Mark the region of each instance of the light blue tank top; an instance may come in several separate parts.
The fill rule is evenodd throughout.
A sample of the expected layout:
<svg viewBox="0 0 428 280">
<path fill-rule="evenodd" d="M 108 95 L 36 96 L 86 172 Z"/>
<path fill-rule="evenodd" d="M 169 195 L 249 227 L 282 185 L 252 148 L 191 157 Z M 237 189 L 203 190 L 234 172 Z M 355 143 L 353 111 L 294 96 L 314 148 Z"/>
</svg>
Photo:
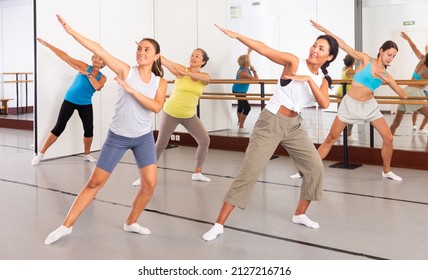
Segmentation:
<svg viewBox="0 0 428 280">
<path fill-rule="evenodd" d="M 78 105 L 88 105 L 92 104 L 92 97 L 96 90 L 94 88 L 89 81 L 86 75 L 78 73 L 69 89 L 67 91 L 64 98 L 65 100 Z M 97 81 L 102 77 L 102 73 L 100 71 L 99 74 L 95 77 Z M 91 73 L 92 69 L 92 66 L 89 66 L 87 70 L 88 73 Z"/>
<path fill-rule="evenodd" d="M 370 61 L 370 63 L 364 68 L 360 71 L 354 74 L 354 81 L 355 81 L 365 86 L 371 90 L 372 91 L 373 91 L 382 85 L 382 79 L 378 78 L 373 77 L 371 71 L 372 61 Z"/>
</svg>

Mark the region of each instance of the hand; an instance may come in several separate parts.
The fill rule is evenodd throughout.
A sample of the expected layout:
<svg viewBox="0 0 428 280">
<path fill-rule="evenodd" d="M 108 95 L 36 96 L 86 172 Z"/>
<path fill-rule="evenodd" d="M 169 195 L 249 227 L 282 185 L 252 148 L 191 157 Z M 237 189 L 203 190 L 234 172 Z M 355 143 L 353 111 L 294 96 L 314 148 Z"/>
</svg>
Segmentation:
<svg viewBox="0 0 428 280">
<path fill-rule="evenodd" d="M 253 50 L 250 48 L 248 48 L 247 53 L 249 56 Z"/>
<path fill-rule="evenodd" d="M 214 25 L 220 30 L 227 35 L 232 38 L 237 38 L 239 35 L 239 33 L 229 30 L 216 24 Z"/>
<path fill-rule="evenodd" d="M 297 81 L 307 82 L 310 81 L 311 77 L 310 76 L 302 75 L 297 75 L 294 74 L 290 75 L 284 75 L 283 74 L 282 79 L 289 79 Z"/>
<path fill-rule="evenodd" d="M 410 38 L 405 32 L 401 32 L 401 36 L 406 40 L 409 40 Z"/>
<path fill-rule="evenodd" d="M 58 20 L 61 24 L 66 32 L 69 33 L 70 33 L 71 29 L 72 30 L 68 23 L 59 15 L 58 14 L 56 15 Z"/>
<path fill-rule="evenodd" d="M 37 38 L 37 41 L 42 44 L 42 45 L 47 46 L 47 42 L 40 38 Z"/>
<path fill-rule="evenodd" d="M 314 27 L 320 31 L 325 32 L 323 33 L 328 33 L 329 31 L 318 23 L 312 20 L 309 21 L 311 22 L 313 27 Z"/>
</svg>

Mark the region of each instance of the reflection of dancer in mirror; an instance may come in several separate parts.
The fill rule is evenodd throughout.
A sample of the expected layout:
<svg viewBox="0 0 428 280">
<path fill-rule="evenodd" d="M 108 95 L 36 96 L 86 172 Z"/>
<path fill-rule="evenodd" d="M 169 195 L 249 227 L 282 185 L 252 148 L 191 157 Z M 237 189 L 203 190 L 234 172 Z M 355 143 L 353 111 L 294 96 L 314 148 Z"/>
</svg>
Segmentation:
<svg viewBox="0 0 428 280">
<path fill-rule="evenodd" d="M 424 117 L 423 121 L 420 128 L 419 133 L 428 133 L 428 131 L 424 130 L 424 127 L 428 121 L 428 106 L 422 105 L 400 104 L 397 109 L 396 115 L 390 127 L 392 133 L 394 136 L 398 127 L 401 123 L 405 113 L 407 112 L 411 112 L 414 114 L 421 113 Z M 428 45 L 425 49 L 425 54 L 423 54 L 419 51 L 414 43 L 411 39 L 405 32 L 401 32 L 401 36 L 408 42 L 413 51 L 419 59 L 419 61 L 414 70 L 412 76 L 412 80 L 424 80 L 428 79 Z M 426 97 L 424 90 L 425 85 L 414 85 L 410 86 L 406 86 L 404 89 L 408 96 L 417 97 Z M 416 123 L 416 117 L 415 120 Z"/>
<path fill-rule="evenodd" d="M 152 128 L 152 114 L 160 111 L 163 105 L 166 96 L 167 82 L 162 78 L 163 72 L 160 60 L 160 46 L 155 40 L 147 38 L 143 39 L 137 44 L 136 58 L 138 65 L 132 67 L 114 57 L 99 44 L 83 36 L 71 28 L 61 17 L 57 16 L 65 31 L 83 46 L 100 57 L 117 76 L 115 79 L 118 83 L 118 99 L 116 103 L 114 115 L 107 136 L 92 174 L 87 183 L 79 193 L 69 211 L 62 225 L 48 235 L 44 243 L 51 244 L 72 232 L 72 227 L 86 208 L 94 199 L 97 193 L 106 183 L 112 172 L 123 156 L 129 149 L 133 152 L 142 180 L 142 184 L 133 201 L 131 211 L 123 226 L 123 231 L 141 234 L 151 234 L 150 229 L 141 226 L 137 222 L 141 214 L 151 199 L 156 185 L 157 177 L 157 170 L 155 146 Z"/>
<path fill-rule="evenodd" d="M 72 84 L 66 93 L 59 113 L 56 125 L 51 131 L 40 151 L 31 162 L 32 165 L 38 165 L 51 145 L 55 142 L 65 129 L 68 122 L 76 109 L 83 124 L 84 132 L 84 136 L 83 140 L 84 146 L 84 155 L 83 160 L 91 162 L 97 161 L 90 154 L 90 150 L 93 138 L 93 116 L 92 97 L 95 92 L 102 89 L 106 81 L 106 76 L 99 71 L 104 65 L 103 60 L 96 55 L 92 55 L 92 66 L 84 62 L 73 58 L 63 51 L 57 48 L 40 38 L 37 38 L 37 41 L 48 48 L 64 61 L 79 72 L 76 76 Z"/>
<path fill-rule="evenodd" d="M 319 224 L 305 215 L 311 201 L 321 199 L 323 190 L 322 186 L 324 169 L 323 164 L 312 141 L 301 125 L 303 120 L 300 113 L 303 108 L 312 107 L 317 101 L 321 108 L 327 108 L 330 103 L 328 90 L 331 85 L 331 79 L 328 75 L 327 68 L 336 57 L 339 49 L 337 41 L 333 37 L 326 35 L 319 36 L 310 48 L 308 58 L 300 58 L 291 53 L 283 52 L 273 49 L 261 42 L 244 36 L 238 33 L 216 26 L 223 32 L 231 38 L 235 38 L 248 47 L 283 67 L 282 73 L 272 96 L 261 113 L 253 129 L 241 168 L 224 199 L 223 204 L 215 224 L 202 238 L 207 241 L 215 239 L 218 235 L 223 233 L 223 226 L 235 206 L 245 210 L 247 202 L 257 180 L 273 154 L 279 145 L 283 146 L 293 160 L 298 170 L 302 171 L 305 177 L 302 184 L 298 203 L 291 222 L 313 228 L 319 228 Z"/>
<path fill-rule="evenodd" d="M 393 151 L 393 136 L 385 120 L 373 95 L 374 91 L 384 83 L 386 84 L 402 98 L 407 98 L 406 92 L 400 87 L 386 70 L 386 69 L 396 56 L 398 49 L 395 43 L 391 41 L 386 41 L 380 48 L 377 58 L 371 58 L 368 54 L 357 51 L 347 45 L 344 41 L 316 22 L 311 21 L 315 28 L 325 33 L 334 37 L 339 43 L 340 48 L 360 62 L 353 79 L 349 91 L 342 100 L 328 136 L 323 143 L 319 146 L 318 151 L 322 159 L 324 159 L 338 139 L 346 124 L 354 124 L 368 122 L 378 131 L 382 138 L 383 142 L 381 152 L 383 163 L 382 177 L 398 181 L 403 179 L 391 171 L 391 162 Z"/>
<path fill-rule="evenodd" d="M 249 47 L 247 54 L 241 55 L 237 60 L 239 67 L 236 76 L 236 80 L 258 80 L 259 78 L 257 72 L 251 63 L 250 53 L 252 51 Z M 239 127 L 238 132 L 240 134 L 245 134 L 249 133 L 244 126 L 245 121 L 248 115 L 251 110 L 251 106 L 248 100 L 237 100 L 238 104 L 237 113 L 238 123 Z M 245 97 L 250 85 L 241 83 L 235 83 L 232 87 L 232 92 L 236 93 L 235 97 Z"/>
<path fill-rule="evenodd" d="M 199 100 L 203 93 L 206 85 L 208 85 L 211 79 L 210 74 L 200 71 L 207 63 L 209 58 L 206 52 L 202 48 L 197 48 L 191 54 L 188 67 L 169 60 L 162 56 L 162 64 L 176 77 L 172 94 L 166 101 L 164 105 L 158 137 L 156 141 L 156 150 L 158 160 L 166 148 L 171 136 L 179 124 L 183 126 L 197 142 L 198 146 L 196 150 L 194 173 L 192 175 L 192 180 L 198 181 L 208 182 L 212 180 L 202 174 L 202 168 L 208 152 L 210 142 L 210 138 L 202 122 L 197 115 L 196 110 Z M 140 186 L 140 179 L 133 182 L 134 186 Z"/>
<path fill-rule="evenodd" d="M 345 66 L 342 69 L 341 79 L 344 80 L 352 80 L 355 74 L 355 68 L 354 70 L 356 59 L 351 56 L 348 54 L 344 57 L 343 61 Z M 359 139 L 354 137 L 352 135 L 353 124 L 348 124 L 347 127 L 347 133 L 348 141 L 356 141 Z M 341 84 L 338 88 L 337 93 L 339 96 L 343 97 L 343 87 Z M 346 85 L 346 93 L 348 92 L 350 88 L 350 84 Z"/>
</svg>

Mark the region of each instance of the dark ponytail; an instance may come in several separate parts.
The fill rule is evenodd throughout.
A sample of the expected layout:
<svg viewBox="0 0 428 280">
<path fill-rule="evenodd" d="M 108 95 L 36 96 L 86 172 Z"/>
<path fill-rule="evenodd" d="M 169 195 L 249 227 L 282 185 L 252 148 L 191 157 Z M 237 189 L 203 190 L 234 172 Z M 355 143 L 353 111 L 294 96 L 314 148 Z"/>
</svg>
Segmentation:
<svg viewBox="0 0 428 280">
<path fill-rule="evenodd" d="M 164 73 L 161 62 L 161 58 L 159 56 L 159 59 L 155 60 L 152 66 L 152 67 L 151 71 L 157 76 L 163 77 Z M 155 40 L 150 38 L 145 38 L 140 41 L 147 41 L 151 43 L 155 48 L 155 50 L 156 54 L 160 54 L 160 47 L 159 43 Z"/>
<path fill-rule="evenodd" d="M 330 63 L 334 61 L 336 58 L 338 54 L 339 49 L 339 45 L 336 39 L 333 37 L 329 35 L 321 35 L 316 39 L 323 39 L 327 41 L 329 45 L 329 55 L 331 55 L 334 57 L 330 60 L 325 62 L 321 67 L 321 69 L 323 73 L 325 78 L 328 82 L 329 88 L 332 88 L 332 80 L 330 76 L 329 77 L 327 68 L 329 67 Z"/>
</svg>

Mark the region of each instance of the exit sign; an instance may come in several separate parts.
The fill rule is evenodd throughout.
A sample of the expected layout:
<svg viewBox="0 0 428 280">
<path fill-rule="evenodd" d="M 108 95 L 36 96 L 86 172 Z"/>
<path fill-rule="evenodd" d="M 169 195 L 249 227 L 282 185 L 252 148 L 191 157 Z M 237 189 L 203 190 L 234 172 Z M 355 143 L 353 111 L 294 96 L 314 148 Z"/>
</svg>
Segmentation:
<svg viewBox="0 0 428 280">
<path fill-rule="evenodd" d="M 415 25 L 415 21 L 404 21 L 403 24 L 405 26 L 411 25 Z"/>
</svg>

